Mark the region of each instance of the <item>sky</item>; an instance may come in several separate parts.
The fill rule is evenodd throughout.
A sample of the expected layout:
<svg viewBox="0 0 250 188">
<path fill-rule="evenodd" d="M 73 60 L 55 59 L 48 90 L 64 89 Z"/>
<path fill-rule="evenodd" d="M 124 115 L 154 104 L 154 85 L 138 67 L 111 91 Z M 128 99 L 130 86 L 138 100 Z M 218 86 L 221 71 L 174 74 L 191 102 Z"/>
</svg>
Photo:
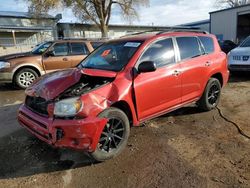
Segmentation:
<svg viewBox="0 0 250 188">
<path fill-rule="evenodd" d="M 198 21 L 206 19 L 209 19 L 209 12 L 216 10 L 215 4 L 215 0 L 202 1 L 200 0 L 150 0 L 150 4 L 146 7 L 142 7 L 138 8 L 139 20 L 135 20 L 132 24 L 137 25 L 145 25 L 166 26 L 170 26 L 182 24 L 190 22 Z M 0 0 L 0 11 L 14 11 L 25 12 L 28 8 L 28 3 L 24 0 Z M 70 9 L 68 9 L 51 11 L 50 14 L 54 15 L 58 13 L 62 13 L 63 19 L 59 22 L 80 22 L 77 18 L 76 19 Z M 130 24 L 121 17 L 115 10 L 111 18 L 111 24 Z"/>
</svg>

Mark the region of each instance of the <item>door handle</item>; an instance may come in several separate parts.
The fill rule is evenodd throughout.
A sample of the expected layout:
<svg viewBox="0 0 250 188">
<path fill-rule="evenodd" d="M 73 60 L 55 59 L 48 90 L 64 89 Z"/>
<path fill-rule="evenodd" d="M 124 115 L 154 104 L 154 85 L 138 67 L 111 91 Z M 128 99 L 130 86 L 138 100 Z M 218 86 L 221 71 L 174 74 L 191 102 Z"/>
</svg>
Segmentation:
<svg viewBox="0 0 250 188">
<path fill-rule="evenodd" d="M 211 62 L 207 61 L 205 64 L 205 66 L 209 67 L 211 64 Z"/>
<path fill-rule="evenodd" d="M 63 61 L 68 61 L 68 58 L 63 58 Z"/>
<path fill-rule="evenodd" d="M 181 71 L 176 70 L 171 74 L 174 76 L 179 76 L 181 72 Z"/>
</svg>

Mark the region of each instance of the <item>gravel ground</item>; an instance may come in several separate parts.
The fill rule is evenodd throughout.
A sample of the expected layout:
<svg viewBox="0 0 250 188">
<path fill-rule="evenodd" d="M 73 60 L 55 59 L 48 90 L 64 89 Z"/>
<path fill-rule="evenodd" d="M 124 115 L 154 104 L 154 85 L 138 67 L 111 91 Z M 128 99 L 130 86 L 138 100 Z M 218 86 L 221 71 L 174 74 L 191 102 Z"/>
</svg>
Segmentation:
<svg viewBox="0 0 250 188">
<path fill-rule="evenodd" d="M 186 107 L 147 122 L 144 127 L 132 128 L 128 145 L 124 152 L 116 158 L 102 163 L 94 163 L 85 153 L 64 149 L 55 149 L 40 141 L 19 126 L 16 120 L 16 112 L 24 97 L 23 90 L 15 90 L 5 85 L 0 86 L 0 166 L 0 187 L 87 187 L 200 187 L 250 187 L 250 139 L 246 137 L 250 132 L 250 114 L 249 110 L 250 102 L 250 74 L 241 74 L 232 77 L 229 84 L 224 88 L 219 108 L 209 112 L 201 112 L 194 106 Z M 244 132 L 245 136 L 238 131 Z"/>
</svg>

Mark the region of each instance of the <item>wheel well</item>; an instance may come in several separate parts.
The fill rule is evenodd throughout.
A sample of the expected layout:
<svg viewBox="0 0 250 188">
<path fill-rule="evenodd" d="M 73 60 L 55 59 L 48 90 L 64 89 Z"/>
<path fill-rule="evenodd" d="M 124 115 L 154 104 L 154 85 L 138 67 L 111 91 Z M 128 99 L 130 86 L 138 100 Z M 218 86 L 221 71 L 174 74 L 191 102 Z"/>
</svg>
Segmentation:
<svg viewBox="0 0 250 188">
<path fill-rule="evenodd" d="M 221 86 L 223 86 L 223 78 L 221 73 L 217 73 L 213 75 L 210 77 L 218 79 L 220 82 Z"/>
<path fill-rule="evenodd" d="M 129 120 L 131 127 L 133 124 L 133 118 L 131 110 L 127 102 L 123 101 L 119 101 L 111 105 L 111 107 L 115 107 L 123 111 L 127 116 Z"/>
<path fill-rule="evenodd" d="M 19 67 L 14 73 L 13 78 L 14 79 L 16 74 L 21 70 L 25 68 L 28 68 L 33 70 L 39 75 L 37 76 L 41 76 L 41 75 L 40 71 L 36 68 L 32 66 L 21 66 L 23 67 Z"/>
</svg>

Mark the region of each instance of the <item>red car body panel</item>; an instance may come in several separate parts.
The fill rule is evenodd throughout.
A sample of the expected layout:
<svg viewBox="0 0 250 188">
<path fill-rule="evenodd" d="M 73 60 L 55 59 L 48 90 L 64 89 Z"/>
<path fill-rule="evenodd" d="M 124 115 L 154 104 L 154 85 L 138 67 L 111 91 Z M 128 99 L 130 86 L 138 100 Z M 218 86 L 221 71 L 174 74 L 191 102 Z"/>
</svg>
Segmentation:
<svg viewBox="0 0 250 188">
<path fill-rule="evenodd" d="M 116 77 L 117 73 L 110 71 L 94 70 L 86 69 L 82 70 L 74 68 L 75 69 L 66 69 L 61 71 L 57 71 L 56 73 L 47 74 L 37 79 L 31 87 L 27 88 L 25 92 L 26 92 L 27 95 L 32 96 L 38 95 L 47 100 L 49 100 L 53 99 L 61 93 L 66 89 L 78 82 L 83 74 L 93 76 L 106 77 L 111 78 Z"/>
<path fill-rule="evenodd" d="M 31 87 L 27 88 L 25 91 L 26 94 L 30 96 L 39 96 L 47 100 L 49 100 L 53 99 L 65 90 L 79 81 L 82 75 L 82 73 L 80 69 L 67 69 L 65 70 L 59 71 L 48 74 L 46 74 L 43 76 L 34 81 L 34 82 Z"/>
<path fill-rule="evenodd" d="M 82 72 L 84 74 L 91 76 L 105 77 L 112 78 L 116 77 L 117 73 L 112 71 L 98 70 L 94 69 L 96 70 L 90 69 L 82 69 L 81 73 Z"/>
<path fill-rule="evenodd" d="M 88 69 L 72 69 L 63 71 L 56 74 L 44 76 L 34 83 L 31 87 L 26 90 L 26 94 L 30 96 L 39 96 L 47 100 L 53 100 L 64 91 L 79 81 L 82 75 L 86 75 L 100 77 L 115 78 L 112 82 L 106 84 L 101 87 L 90 91 L 80 96 L 80 100 L 84 102 L 84 108 L 77 114 L 76 119 L 69 120 L 53 118 L 53 104 L 48 107 L 49 117 L 44 117 L 35 113 L 24 105 L 20 107 L 18 118 L 20 123 L 39 138 L 52 145 L 59 147 L 68 147 L 76 149 L 83 149 L 90 152 L 94 151 L 97 145 L 102 131 L 108 120 L 104 118 L 97 117 L 102 111 L 110 107 L 119 104 L 125 105 L 131 117 L 131 123 L 135 126 L 146 120 L 175 109 L 192 102 L 196 101 L 201 97 L 209 78 L 217 74 L 221 75 L 223 81 L 222 86 L 227 83 L 229 74 L 227 67 L 226 55 L 222 52 L 214 35 L 208 35 L 214 39 L 215 47 L 214 53 L 183 61 L 177 63 L 166 67 L 159 68 L 154 72 L 146 73 L 142 73 L 135 76 L 133 70 L 138 60 L 147 47 L 154 41 L 163 38 L 182 36 L 209 36 L 204 34 L 185 32 L 177 32 L 158 35 L 145 35 L 136 37 L 120 39 L 119 40 L 131 41 L 135 40 L 146 40 L 139 48 L 122 71 L 117 72 Z M 57 133 L 58 129 L 62 129 L 64 134 L 62 139 L 57 140 Z M 48 139 L 43 138 L 46 134 Z M 43 128 L 40 124 L 46 125 Z"/>
<path fill-rule="evenodd" d="M 179 64 L 175 64 L 170 66 L 160 68 L 154 72 L 150 73 L 140 74 L 135 78 L 134 83 L 135 94 L 136 102 L 138 112 L 138 119 L 142 120 L 147 118 L 147 117 L 160 112 L 164 110 L 172 107 L 176 105 L 181 104 L 181 79 L 177 76 L 173 76 L 174 70 L 179 69 L 180 65 Z M 153 92 L 144 92 L 146 91 L 155 91 Z"/>
</svg>

